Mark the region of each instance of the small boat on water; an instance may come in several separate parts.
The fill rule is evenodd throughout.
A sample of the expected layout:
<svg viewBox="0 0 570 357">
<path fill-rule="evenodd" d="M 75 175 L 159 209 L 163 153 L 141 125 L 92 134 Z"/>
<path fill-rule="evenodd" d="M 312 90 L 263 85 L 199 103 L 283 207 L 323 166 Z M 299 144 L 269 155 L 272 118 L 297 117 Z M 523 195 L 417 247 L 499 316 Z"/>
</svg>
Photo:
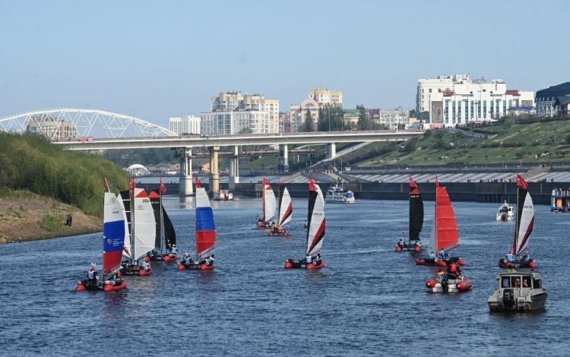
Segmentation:
<svg viewBox="0 0 570 357">
<path fill-rule="evenodd" d="M 173 224 L 163 204 L 162 196 L 166 192 L 166 188 L 161 179 L 159 189 L 153 190 L 149 193 L 149 197 L 154 213 L 156 224 L 155 249 L 147 255 L 154 261 L 174 262 L 178 259 L 178 255 L 176 251 L 176 232 Z"/>
<path fill-rule="evenodd" d="M 510 269 L 505 272 L 502 272 L 497 275 L 498 287 L 492 295 L 488 299 L 488 305 L 491 312 L 531 312 L 544 310 L 548 294 L 543 287 L 542 279 L 542 275 L 531 270 L 519 271 L 515 269 Z"/>
<path fill-rule="evenodd" d="M 416 265 L 440 266 L 444 267 L 451 263 L 457 263 L 462 266 L 465 265 L 465 261 L 460 257 L 454 256 L 449 256 L 448 251 L 459 245 L 460 241 L 460 237 L 455 214 L 452 204 L 447 191 L 445 187 L 441 186 L 436 177 L 436 191 L 434 219 L 430 236 L 429 248 L 428 249 L 430 255 L 415 259 Z M 445 252 L 446 257 L 438 257 L 434 256 L 439 252 Z"/>
<path fill-rule="evenodd" d="M 206 190 L 201 185 L 200 181 L 196 177 L 196 208 L 195 212 L 196 228 L 195 239 L 196 237 L 196 259 L 190 258 L 189 254 L 185 253 L 182 260 L 178 263 L 178 270 L 213 270 L 215 266 L 214 263 L 214 254 L 212 253 L 216 243 L 216 230 L 213 211 Z"/>
<path fill-rule="evenodd" d="M 515 219 L 515 214 L 513 206 L 509 204 L 505 201 L 499 208 L 496 215 L 496 220 L 499 221 L 511 221 Z"/>
<path fill-rule="evenodd" d="M 355 203 L 355 197 L 354 192 L 345 188 L 341 185 L 336 184 L 330 187 L 327 191 L 325 198 L 326 203 Z"/>
<path fill-rule="evenodd" d="M 274 217 L 276 212 L 277 206 L 275 194 L 273 190 L 269 181 L 265 177 L 262 181 L 263 188 L 262 191 L 262 206 L 263 216 L 261 217 L 258 216 L 256 226 L 257 229 L 261 229 L 270 228 L 271 224 L 270 220 Z"/>
<path fill-rule="evenodd" d="M 277 225 L 270 228 L 269 235 L 272 236 L 289 236 L 290 232 L 284 228 L 291 221 L 293 208 L 291 198 L 287 187 L 283 187 L 285 188 L 280 192 L 279 205 L 278 220 Z"/>
<path fill-rule="evenodd" d="M 223 189 L 225 190 L 220 190 L 218 194 L 214 197 L 214 200 L 219 201 L 230 201 L 234 199 L 233 195 L 234 194 L 228 191 L 230 190 L 227 190 Z"/>
<path fill-rule="evenodd" d="M 148 193 L 143 189 L 132 186 L 130 190 L 121 192 L 126 213 L 130 223 L 130 238 L 125 240 L 124 253 L 124 257 L 121 272 L 123 275 L 144 276 L 148 276 L 152 274 L 152 270 L 148 253 L 154 249 L 156 236 L 156 222 L 152 205 Z"/>
<path fill-rule="evenodd" d="M 533 259 L 531 259 L 528 249 L 529 240 L 533 229 L 535 217 L 534 211 L 534 207 L 531 195 L 528 191 L 528 184 L 520 174 L 517 177 L 517 211 L 515 227 L 512 244 L 511 248 L 505 258 L 501 258 L 498 263 L 501 268 L 512 268 L 516 267 L 523 268 L 537 268 L 537 262 Z"/>
<path fill-rule="evenodd" d="M 316 184 L 314 179 L 310 179 L 309 184 L 308 224 L 306 243 L 306 257 L 298 260 L 288 258 L 285 262 L 285 269 L 292 269 L 299 268 L 304 269 L 320 269 L 325 267 L 325 262 L 321 260 L 320 252 L 324 241 L 326 223 L 324 207 L 325 203 L 324 198 L 319 186 Z"/>
<path fill-rule="evenodd" d="M 103 229 L 103 264 L 102 273 L 103 279 L 99 281 L 94 263 L 89 278 L 78 282 L 76 289 L 78 291 L 83 291 L 87 290 L 94 291 L 115 291 L 127 288 L 127 282 L 115 276 L 120 271 L 125 235 L 125 224 L 126 218 L 116 195 L 111 192 L 106 179 L 104 179 L 104 206 Z M 108 276 L 113 278 L 107 279 Z"/>
<path fill-rule="evenodd" d="M 569 192 L 562 189 L 558 189 L 554 188 L 551 194 L 551 211 L 556 213 L 563 212 L 570 212 L 570 206 L 569 208 L 570 203 L 569 196 L 570 196 Z"/>
<path fill-rule="evenodd" d="M 422 249 L 422 244 L 419 235 L 422 230 L 424 218 L 424 207 L 422 197 L 416 182 L 410 176 L 409 183 L 409 234 L 407 243 L 403 238 L 396 244 L 395 251 L 400 252 L 404 250 L 420 252 Z"/>
<path fill-rule="evenodd" d="M 451 273 L 444 273 L 426 281 L 426 286 L 429 291 L 436 293 L 453 293 L 466 292 L 471 290 L 473 285 L 471 280 L 462 275 L 459 275 Z"/>
</svg>

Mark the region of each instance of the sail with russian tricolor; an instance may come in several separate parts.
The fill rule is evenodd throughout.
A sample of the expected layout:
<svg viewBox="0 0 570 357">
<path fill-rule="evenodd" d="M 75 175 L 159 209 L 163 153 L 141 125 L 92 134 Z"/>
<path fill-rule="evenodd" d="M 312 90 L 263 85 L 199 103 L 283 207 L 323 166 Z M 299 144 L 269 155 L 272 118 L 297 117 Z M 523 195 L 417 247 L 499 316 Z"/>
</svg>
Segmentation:
<svg viewBox="0 0 570 357">
<path fill-rule="evenodd" d="M 216 243 L 216 230 L 213 212 L 208 195 L 204 187 L 201 187 L 200 181 L 196 180 L 196 249 L 197 261 L 199 262 L 203 261 L 212 256 L 212 251 Z"/>
</svg>

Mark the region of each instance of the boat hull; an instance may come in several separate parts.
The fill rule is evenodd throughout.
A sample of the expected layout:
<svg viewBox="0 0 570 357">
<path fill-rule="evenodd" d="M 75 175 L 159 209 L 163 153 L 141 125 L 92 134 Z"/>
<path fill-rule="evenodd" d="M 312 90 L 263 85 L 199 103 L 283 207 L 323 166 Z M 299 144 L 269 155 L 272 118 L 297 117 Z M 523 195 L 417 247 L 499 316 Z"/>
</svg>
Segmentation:
<svg viewBox="0 0 570 357">
<path fill-rule="evenodd" d="M 473 285 L 471 280 L 467 278 L 463 277 L 461 278 L 453 279 L 449 279 L 445 282 L 438 281 L 438 279 L 430 279 L 426 282 L 426 286 L 430 292 L 437 293 L 457 293 L 466 292 L 471 290 Z"/>
<path fill-rule="evenodd" d="M 289 236 L 290 234 L 290 232 L 285 230 L 278 231 L 274 231 L 272 230 L 268 232 L 269 237 L 270 236 Z"/>
<path fill-rule="evenodd" d="M 396 243 L 395 246 L 395 251 L 397 252 L 408 251 L 421 252 L 422 250 L 422 245 L 417 243 L 406 243 L 402 244 Z"/>
<path fill-rule="evenodd" d="M 416 265 L 437 266 L 439 266 L 444 267 L 448 265 L 448 263 L 456 263 L 460 265 L 465 267 L 466 263 L 462 258 L 458 257 L 451 257 L 448 261 L 437 259 L 421 258 L 415 259 L 415 261 Z"/>
<path fill-rule="evenodd" d="M 93 284 L 88 282 L 84 280 L 77 283 L 76 291 L 106 291 L 106 292 L 123 290 L 127 288 L 127 281 L 122 281 L 119 285 L 103 284 Z"/>
<path fill-rule="evenodd" d="M 312 270 L 325 268 L 326 264 L 323 260 L 319 264 L 311 263 L 307 264 L 305 260 L 299 260 L 287 259 L 284 265 L 285 269 L 307 269 Z"/>
<path fill-rule="evenodd" d="M 489 297 L 488 302 L 488 306 L 491 312 L 536 312 L 545 310 L 545 307 L 547 299 L 547 294 L 545 290 L 538 293 L 530 293 L 525 296 L 519 295 L 521 289 L 512 289 L 513 297 L 505 296 L 505 289 L 497 289 L 494 294 Z"/>
<path fill-rule="evenodd" d="M 207 271 L 212 270 L 215 268 L 215 264 L 207 265 L 209 264 L 203 263 L 190 263 L 192 264 L 179 263 L 177 269 L 180 270 L 196 270 Z"/>
<path fill-rule="evenodd" d="M 535 260 L 531 259 L 530 261 L 526 262 L 509 262 L 505 259 L 503 258 L 498 261 L 498 263 L 499 267 L 505 269 L 524 268 L 534 269 L 537 268 L 537 263 Z"/>
</svg>

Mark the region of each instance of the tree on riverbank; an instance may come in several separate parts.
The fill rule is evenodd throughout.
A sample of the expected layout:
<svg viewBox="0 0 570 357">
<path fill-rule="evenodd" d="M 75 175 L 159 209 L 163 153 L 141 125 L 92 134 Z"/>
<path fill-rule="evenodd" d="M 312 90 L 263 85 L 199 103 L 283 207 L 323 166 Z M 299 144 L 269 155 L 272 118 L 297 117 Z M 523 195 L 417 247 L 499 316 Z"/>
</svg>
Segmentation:
<svg viewBox="0 0 570 357">
<path fill-rule="evenodd" d="M 4 190 L 26 190 L 42 196 L 51 197 L 61 202 L 75 206 L 89 214 L 101 216 L 102 212 L 102 204 L 103 198 L 102 181 L 105 176 L 113 189 L 126 188 L 128 184 L 128 176 L 122 169 L 113 163 L 98 156 L 80 152 L 66 151 L 50 142 L 42 136 L 34 134 L 25 134 L 21 135 L 1 132 L 0 140 L 0 188 Z"/>
</svg>

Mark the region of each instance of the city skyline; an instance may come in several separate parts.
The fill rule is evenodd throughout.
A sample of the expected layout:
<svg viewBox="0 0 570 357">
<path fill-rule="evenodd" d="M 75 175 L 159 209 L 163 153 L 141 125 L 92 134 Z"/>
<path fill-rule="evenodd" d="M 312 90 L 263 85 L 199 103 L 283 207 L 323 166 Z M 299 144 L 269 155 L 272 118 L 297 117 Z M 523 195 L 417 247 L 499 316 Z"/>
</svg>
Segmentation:
<svg viewBox="0 0 570 357">
<path fill-rule="evenodd" d="M 138 117 L 166 127 L 170 117 L 199 114 L 209 110 L 210 98 L 221 92 L 237 90 L 245 94 L 257 93 L 280 100 L 281 111 L 287 111 L 290 105 L 300 105 L 310 89 L 323 88 L 343 91 L 345 108 L 363 104 L 368 108 L 392 109 L 398 107 L 414 109 L 418 80 L 459 73 L 470 74 L 472 78 L 503 79 L 509 88 L 533 92 L 564 82 L 564 49 L 553 34 L 563 32 L 564 16 L 570 9 L 570 3 L 550 0 L 548 6 L 528 1 L 480 1 L 476 6 L 444 0 L 425 2 L 421 1 L 383 2 L 368 0 L 356 2 L 334 0 L 306 2 L 295 0 L 284 2 L 231 1 L 185 2 L 120 1 L 78 2 L 69 0 L 43 1 L 0 1 L 0 35 L 4 49 L 0 64 L 4 70 L 0 81 L 0 118 L 28 111 L 63 107 L 99 109 Z"/>
</svg>

